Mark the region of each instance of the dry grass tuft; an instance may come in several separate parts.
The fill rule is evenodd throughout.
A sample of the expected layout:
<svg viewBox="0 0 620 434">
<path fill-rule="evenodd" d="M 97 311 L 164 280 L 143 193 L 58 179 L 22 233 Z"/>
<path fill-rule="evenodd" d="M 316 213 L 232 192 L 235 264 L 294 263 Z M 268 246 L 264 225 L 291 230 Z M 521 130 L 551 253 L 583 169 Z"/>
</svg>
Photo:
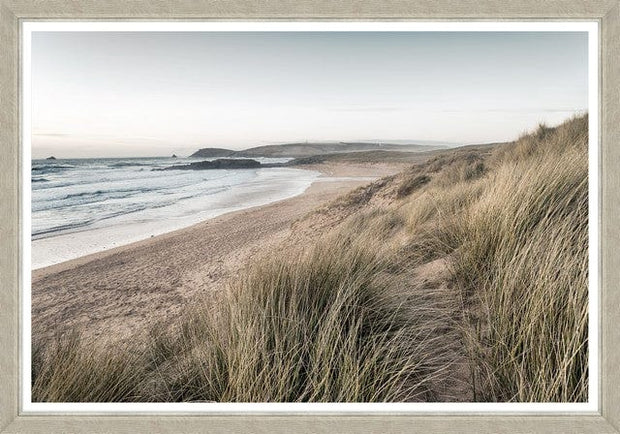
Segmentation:
<svg viewBox="0 0 620 434">
<path fill-rule="evenodd" d="M 85 347 L 77 331 L 65 335 L 58 336 L 54 342 L 45 346 L 39 343 L 33 345 L 32 398 L 33 402 L 97 402 L 130 401 L 138 398 L 140 385 L 147 370 L 141 352 L 132 347 L 98 348 Z"/>
<path fill-rule="evenodd" d="M 428 183 L 431 179 L 428 175 L 419 175 L 407 178 L 399 187 L 397 191 L 397 198 L 401 199 L 409 195 L 420 188 L 424 185 Z"/>
</svg>

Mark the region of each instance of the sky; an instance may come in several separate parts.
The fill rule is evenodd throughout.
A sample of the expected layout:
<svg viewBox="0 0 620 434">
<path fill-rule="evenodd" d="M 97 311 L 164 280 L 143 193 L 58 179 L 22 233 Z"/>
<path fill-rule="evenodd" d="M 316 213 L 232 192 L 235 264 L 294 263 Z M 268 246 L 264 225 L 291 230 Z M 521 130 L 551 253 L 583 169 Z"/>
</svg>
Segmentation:
<svg viewBox="0 0 620 434">
<path fill-rule="evenodd" d="M 462 144 L 512 140 L 542 122 L 553 125 L 588 108 L 587 32 L 50 32 L 38 31 L 32 33 L 32 158 L 114 157 L 188 155 L 202 146 L 240 149 L 272 143 L 316 141 L 434 141 Z"/>
</svg>

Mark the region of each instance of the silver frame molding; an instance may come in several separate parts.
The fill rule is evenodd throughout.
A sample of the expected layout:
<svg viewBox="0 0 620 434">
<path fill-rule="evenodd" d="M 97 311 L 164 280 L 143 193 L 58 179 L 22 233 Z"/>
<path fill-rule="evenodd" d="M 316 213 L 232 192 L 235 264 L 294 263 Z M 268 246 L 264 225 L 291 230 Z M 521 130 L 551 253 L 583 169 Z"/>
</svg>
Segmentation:
<svg viewBox="0 0 620 434">
<path fill-rule="evenodd" d="M 290 432 L 341 433 L 367 432 L 458 433 L 620 433 L 620 249 L 615 249 L 620 242 L 620 118 L 620 0 L 418 0 L 190 0 L 0 0 L 0 223 L 0 433 L 56 433 L 159 432 L 163 433 L 236 432 L 286 433 Z M 598 414 L 580 415 L 567 413 L 550 415 L 464 414 L 319 414 L 153 415 L 20 415 L 19 396 L 20 240 L 20 69 L 20 27 L 23 20 L 333 20 L 495 20 L 594 20 L 600 23 L 600 193 L 601 221 L 590 224 L 600 224 L 600 397 Z"/>
</svg>

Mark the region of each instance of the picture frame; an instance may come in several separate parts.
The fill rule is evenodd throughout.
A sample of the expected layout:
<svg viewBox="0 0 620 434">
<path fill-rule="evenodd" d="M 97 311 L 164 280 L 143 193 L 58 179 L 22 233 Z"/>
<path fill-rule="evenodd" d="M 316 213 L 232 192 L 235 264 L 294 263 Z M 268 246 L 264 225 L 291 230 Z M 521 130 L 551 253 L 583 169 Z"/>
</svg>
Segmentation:
<svg viewBox="0 0 620 434">
<path fill-rule="evenodd" d="M 620 224 L 617 211 L 620 207 L 620 174 L 615 170 L 620 158 L 620 81 L 620 16 L 620 0 L 603 1 L 559 0 L 550 2 L 494 0 L 484 2 L 447 0 L 404 0 L 399 2 L 306 0 L 293 3 L 280 0 L 227 0 L 216 2 L 184 0 L 137 0 L 133 1 L 51 0 L 40 2 L 29 0 L 0 0 L 0 41 L 3 61 L 0 65 L 0 139 L 1 146 L 0 175 L 0 304 L 2 311 L 0 318 L 0 385 L 0 432 L 337 432 L 476 432 L 480 433 L 523 432 L 572 432 L 611 433 L 620 432 L 620 352 L 615 344 L 620 343 L 620 294 L 617 287 L 620 277 L 620 256 L 614 247 L 620 239 Z M 589 224 L 600 224 L 600 298 L 599 334 L 600 362 L 599 412 L 591 414 L 546 414 L 542 415 L 489 413 L 453 414 L 444 413 L 424 414 L 309 414 L 281 413 L 265 414 L 159 415 L 145 414 L 125 415 L 21 414 L 19 405 L 20 381 L 19 338 L 20 312 L 20 231 L 21 188 L 20 183 L 20 27 L 23 20 L 294 20 L 422 20 L 429 21 L 452 20 L 585 20 L 598 20 L 600 39 L 600 129 L 600 221 Z"/>
</svg>

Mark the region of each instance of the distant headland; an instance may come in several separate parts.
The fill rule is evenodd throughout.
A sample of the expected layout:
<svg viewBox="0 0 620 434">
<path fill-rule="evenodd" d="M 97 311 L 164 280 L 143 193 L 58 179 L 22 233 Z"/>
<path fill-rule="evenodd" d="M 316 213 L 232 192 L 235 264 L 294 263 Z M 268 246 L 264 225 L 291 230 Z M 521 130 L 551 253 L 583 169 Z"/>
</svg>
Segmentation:
<svg viewBox="0 0 620 434">
<path fill-rule="evenodd" d="M 417 152 L 443 148 L 447 146 L 438 144 L 428 145 L 423 145 L 414 143 L 406 144 L 399 144 L 380 142 L 300 142 L 275 145 L 268 145 L 260 146 L 238 151 L 222 148 L 202 148 L 192 154 L 190 157 L 207 158 L 255 158 L 259 157 L 274 158 L 294 158 L 314 156 L 316 155 L 349 152 L 371 151 L 375 150 Z"/>
</svg>

